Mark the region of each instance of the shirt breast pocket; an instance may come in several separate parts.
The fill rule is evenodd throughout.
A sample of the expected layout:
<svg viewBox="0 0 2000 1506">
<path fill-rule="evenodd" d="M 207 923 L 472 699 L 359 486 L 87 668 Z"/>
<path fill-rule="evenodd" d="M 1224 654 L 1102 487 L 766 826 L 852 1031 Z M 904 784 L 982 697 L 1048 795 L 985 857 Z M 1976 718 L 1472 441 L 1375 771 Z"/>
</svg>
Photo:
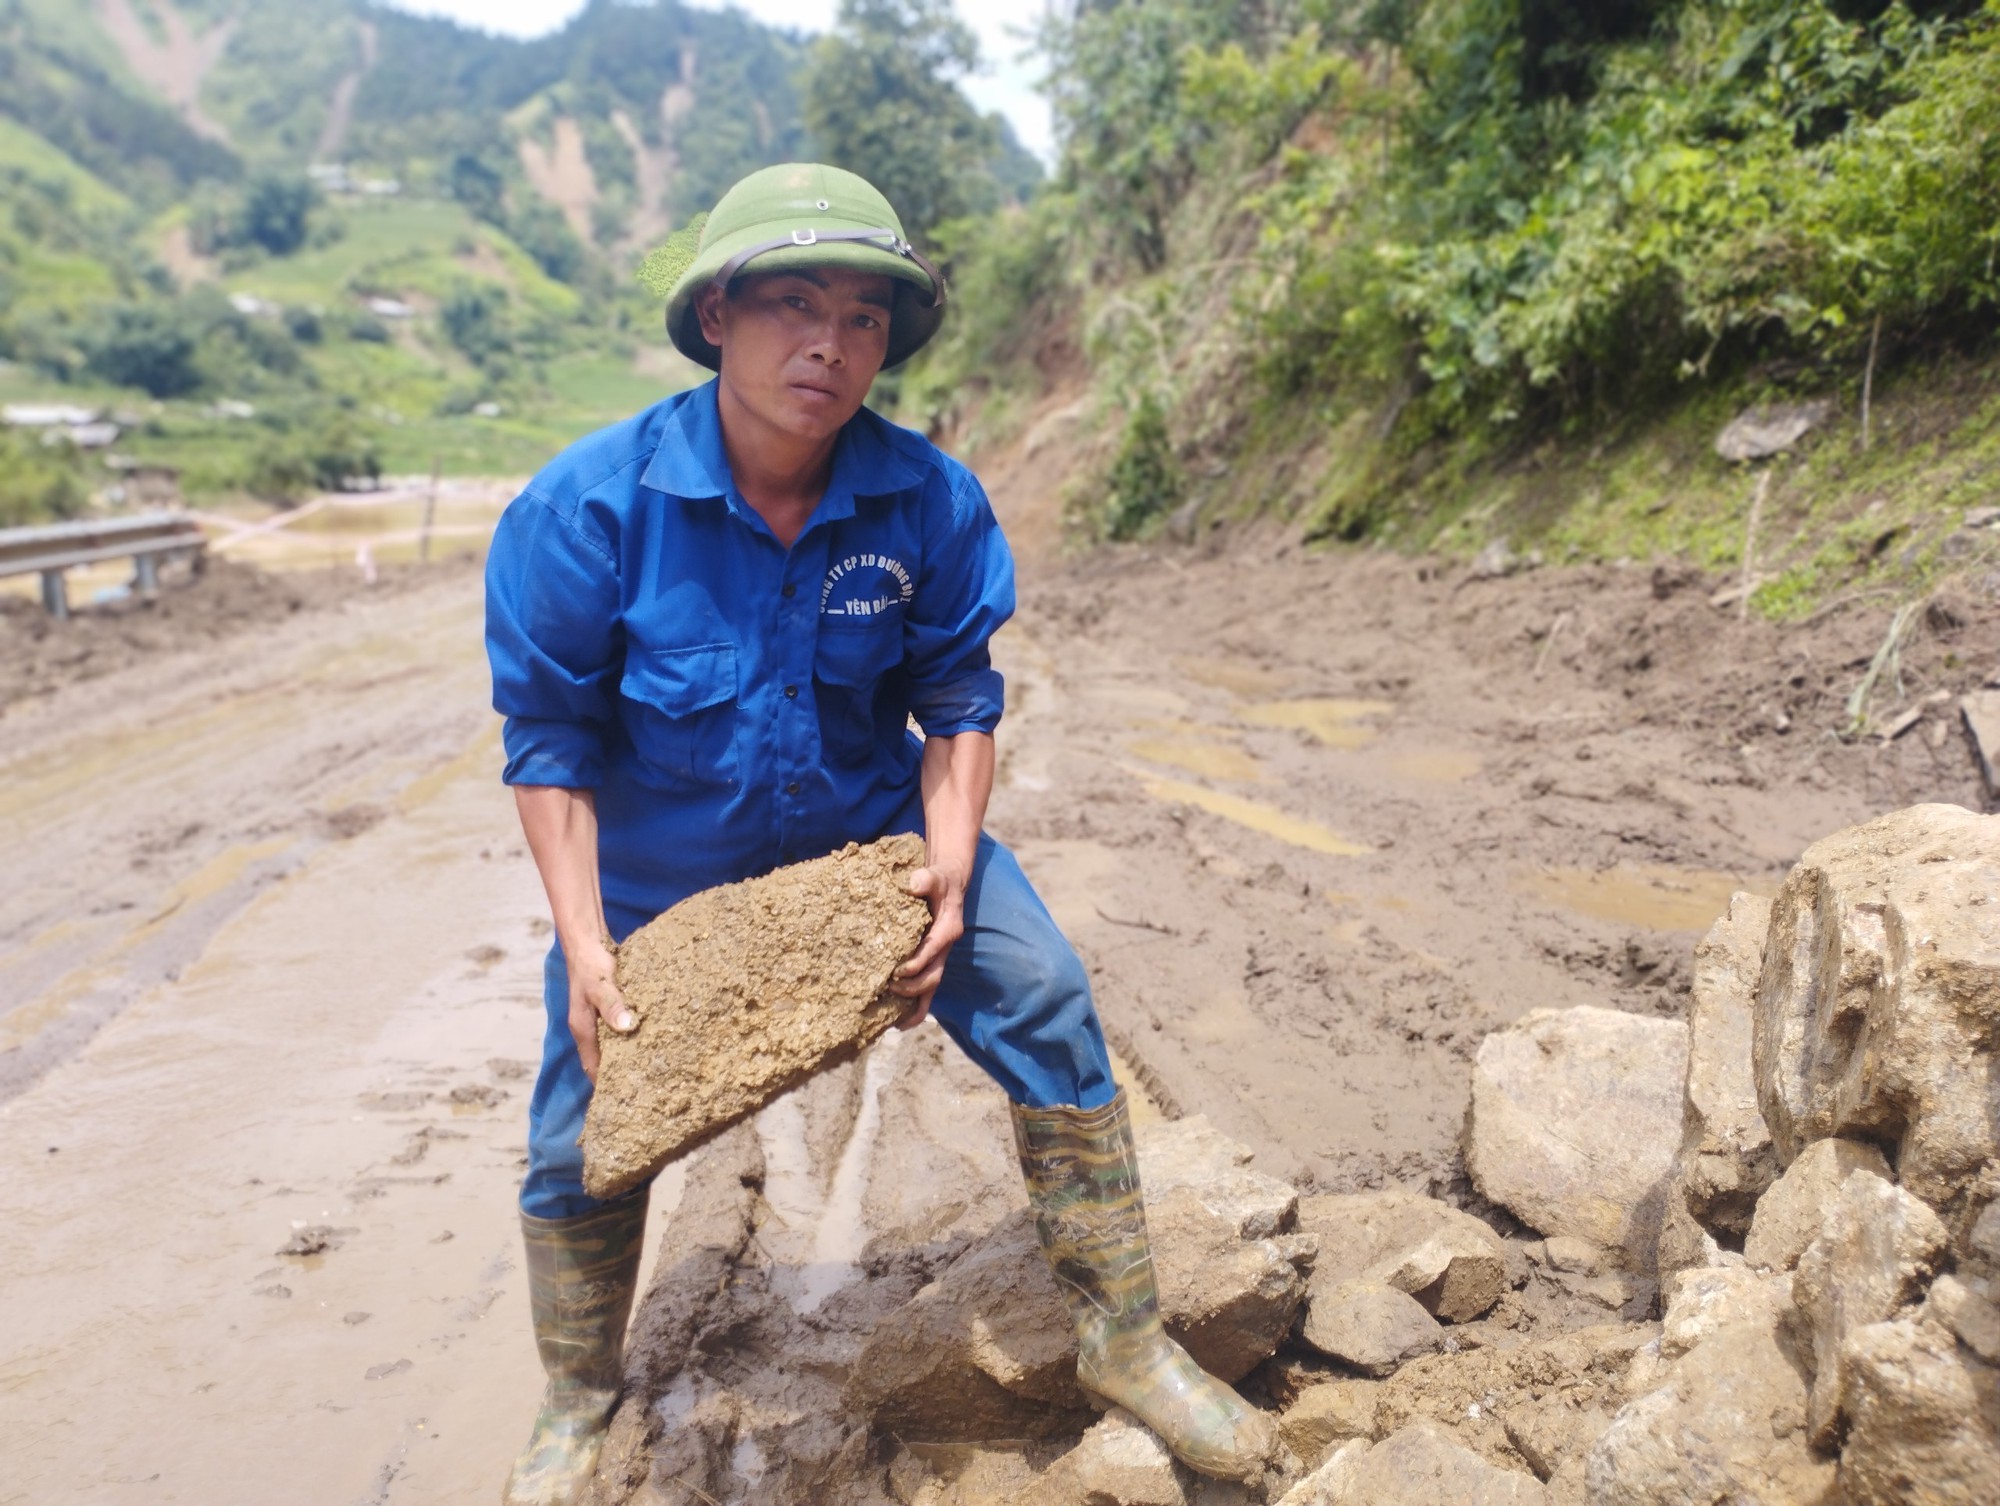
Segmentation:
<svg viewBox="0 0 2000 1506">
<path fill-rule="evenodd" d="M 712 644 L 680 649 L 629 649 L 621 683 L 627 728 L 647 782 L 670 788 L 733 788 L 739 780 L 738 727 L 738 668 L 734 644 Z"/>
<path fill-rule="evenodd" d="M 819 625 L 814 674 L 823 748 L 828 764 L 851 767 L 871 761 L 901 733 L 908 714 L 895 690 L 900 683 L 903 654 L 902 612 L 892 611 L 864 618 L 822 617 Z"/>
</svg>

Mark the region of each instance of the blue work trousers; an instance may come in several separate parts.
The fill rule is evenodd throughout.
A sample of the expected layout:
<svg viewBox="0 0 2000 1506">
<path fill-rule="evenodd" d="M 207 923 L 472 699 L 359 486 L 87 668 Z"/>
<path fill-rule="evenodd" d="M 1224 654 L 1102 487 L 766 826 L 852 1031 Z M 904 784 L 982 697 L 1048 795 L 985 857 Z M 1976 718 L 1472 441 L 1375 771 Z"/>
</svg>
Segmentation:
<svg viewBox="0 0 2000 1506">
<path fill-rule="evenodd" d="M 952 1040 L 1004 1090 L 1011 1101 L 1033 1107 L 1102 1107 L 1116 1094 L 1109 1059 L 1084 968 L 1007 848 L 982 834 L 965 905 L 965 933 L 953 947 L 931 1012 Z M 522 1211 L 540 1218 L 571 1218 L 603 1206 L 582 1190 L 580 1137 L 592 1086 L 583 1072 L 568 1021 L 569 996 L 565 964 L 559 947 L 550 950 L 545 966 L 546 1031 L 543 1058 L 530 1107 L 529 1164 L 521 1195 Z"/>
</svg>

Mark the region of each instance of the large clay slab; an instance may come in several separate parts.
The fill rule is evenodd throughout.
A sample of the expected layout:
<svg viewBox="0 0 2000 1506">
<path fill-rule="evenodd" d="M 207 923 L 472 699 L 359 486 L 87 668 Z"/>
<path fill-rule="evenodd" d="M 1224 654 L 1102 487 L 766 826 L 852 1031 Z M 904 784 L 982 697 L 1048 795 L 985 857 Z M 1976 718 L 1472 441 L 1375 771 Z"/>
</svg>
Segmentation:
<svg viewBox="0 0 2000 1506">
<path fill-rule="evenodd" d="M 695 894 L 640 929 L 619 947 L 616 980 L 640 1023 L 629 1036 L 600 1030 L 601 1064 L 582 1139 L 585 1189 L 596 1198 L 616 1197 L 819 1072 L 855 1056 L 907 1013 L 907 1001 L 888 992 L 895 968 L 915 950 L 930 923 L 928 905 L 908 892 L 908 878 L 925 860 L 923 839 L 906 833 Z"/>
</svg>

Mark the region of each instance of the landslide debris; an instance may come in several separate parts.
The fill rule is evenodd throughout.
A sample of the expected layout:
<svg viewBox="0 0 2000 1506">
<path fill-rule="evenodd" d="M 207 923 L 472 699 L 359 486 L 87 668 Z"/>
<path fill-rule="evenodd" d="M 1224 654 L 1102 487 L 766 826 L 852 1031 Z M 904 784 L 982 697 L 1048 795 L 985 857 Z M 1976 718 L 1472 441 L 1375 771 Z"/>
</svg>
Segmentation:
<svg viewBox="0 0 2000 1506">
<path fill-rule="evenodd" d="M 1278 1506 L 1430 1506 L 1446 1500 L 1532 1506 L 1971 1506 L 1992 1501 L 2000 1448 L 2000 818 L 1919 806 L 1816 844 L 1770 909 L 1739 895 L 1702 944 L 1687 1026 L 1587 1008 L 1534 1012 L 1481 1046 L 1466 1134 L 1483 1190 L 1529 1224 L 1524 1234 L 1406 1189 L 1301 1198 L 1200 1119 L 1142 1127 L 1138 1137 L 1169 1329 L 1277 1419 L 1304 1471 Z M 951 1126 L 905 1117 L 869 1205 L 895 1209 L 854 1279 L 812 1315 L 787 1306 L 743 1130 L 695 1160 L 640 1327 L 632 1384 L 599 1485 L 603 1502 L 677 1500 L 670 1482 L 746 1506 L 1238 1506 L 1256 1497 L 1191 1475 L 1122 1412 L 1098 1419 L 1074 1380 L 1074 1344 L 1015 1188 L 995 1189 L 1005 1147 L 975 1157 L 976 1134 L 1004 1135 L 1005 1105 L 957 1056 L 934 1043 L 901 1056 L 885 1104 L 916 1069 L 942 1074 L 966 1114 Z M 1595 1175 L 1627 1143 L 1644 1174 Z M 837 1073 L 808 1085 L 808 1096 L 842 1093 Z M 898 1169 L 915 1163 L 936 1179 L 919 1190 Z"/>
<path fill-rule="evenodd" d="M 852 1058 L 906 1014 L 907 1002 L 888 992 L 895 968 L 916 949 L 930 923 L 928 905 L 908 891 L 907 879 L 924 861 L 925 843 L 916 835 L 901 834 L 690 896 L 633 934 L 618 949 L 616 982 L 639 1022 L 628 1036 L 600 1029 L 601 1064 L 582 1139 L 585 1188 L 604 1199 L 628 1190 L 827 1067 Z"/>
</svg>

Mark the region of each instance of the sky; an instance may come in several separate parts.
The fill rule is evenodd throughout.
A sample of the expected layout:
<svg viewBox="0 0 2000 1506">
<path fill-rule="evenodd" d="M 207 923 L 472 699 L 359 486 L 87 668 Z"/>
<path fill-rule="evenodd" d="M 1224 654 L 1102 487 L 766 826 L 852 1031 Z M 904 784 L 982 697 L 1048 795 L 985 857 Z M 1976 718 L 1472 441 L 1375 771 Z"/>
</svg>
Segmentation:
<svg viewBox="0 0 2000 1506">
<path fill-rule="evenodd" d="M 954 0 L 957 8 L 979 35 L 985 66 L 981 75 L 966 81 L 967 92 L 981 109 L 1006 114 L 1022 144 L 1048 162 L 1053 160 L 1053 130 L 1048 108 L 1032 88 L 1037 65 L 1019 58 L 1026 45 L 1015 32 L 1016 22 L 995 12 L 1026 13 L 1032 6 L 1020 3 L 1000 6 L 975 0 Z M 398 8 L 427 15 L 446 16 L 465 25 L 528 38 L 556 30 L 584 6 L 585 0 L 387 0 Z M 823 31 L 832 24 L 838 0 L 734 0 L 736 7 L 767 23 L 808 31 Z M 724 8 L 719 2 L 705 8 Z"/>
</svg>

